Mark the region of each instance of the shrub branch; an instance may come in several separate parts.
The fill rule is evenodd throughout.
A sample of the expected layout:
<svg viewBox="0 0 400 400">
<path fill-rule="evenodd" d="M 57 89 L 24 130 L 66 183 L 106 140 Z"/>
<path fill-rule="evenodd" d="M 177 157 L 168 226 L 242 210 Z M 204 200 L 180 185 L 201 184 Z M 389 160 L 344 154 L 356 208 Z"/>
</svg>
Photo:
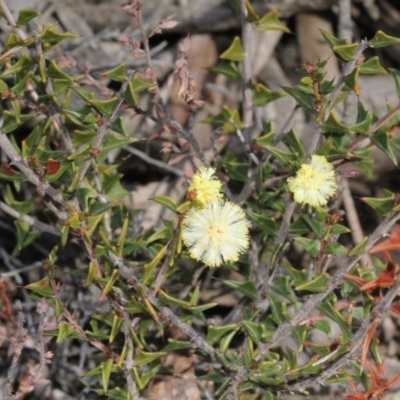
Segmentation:
<svg viewBox="0 0 400 400">
<path fill-rule="evenodd" d="M 290 334 L 292 327 L 300 324 L 309 316 L 311 311 L 317 307 L 333 290 L 339 286 L 343 280 L 345 274 L 349 272 L 360 259 L 362 255 L 367 253 L 378 240 L 388 233 L 389 230 L 400 217 L 400 212 L 393 212 L 385 218 L 371 235 L 366 244 L 364 251 L 361 253 L 348 258 L 347 260 L 334 275 L 323 292 L 315 294 L 309 297 L 302 306 L 293 316 L 292 320 L 279 326 L 274 335 L 272 342 L 260 345 L 256 359 L 258 361 L 262 360 L 265 356 L 266 352 L 278 343 L 283 338 Z"/>
</svg>

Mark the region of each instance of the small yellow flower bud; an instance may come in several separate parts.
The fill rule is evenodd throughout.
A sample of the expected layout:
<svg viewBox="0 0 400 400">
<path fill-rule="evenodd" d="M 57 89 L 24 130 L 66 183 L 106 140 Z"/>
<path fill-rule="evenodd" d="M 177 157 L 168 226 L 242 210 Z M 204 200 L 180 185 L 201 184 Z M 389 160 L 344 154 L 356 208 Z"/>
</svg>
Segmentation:
<svg viewBox="0 0 400 400">
<path fill-rule="evenodd" d="M 202 207 L 206 202 L 211 201 L 219 201 L 222 197 L 222 185 L 220 181 L 214 176 L 215 172 L 215 168 L 209 168 L 201 167 L 197 173 L 192 176 L 191 182 L 187 190 L 188 199 L 194 201 L 195 207 L 198 203 Z"/>
</svg>

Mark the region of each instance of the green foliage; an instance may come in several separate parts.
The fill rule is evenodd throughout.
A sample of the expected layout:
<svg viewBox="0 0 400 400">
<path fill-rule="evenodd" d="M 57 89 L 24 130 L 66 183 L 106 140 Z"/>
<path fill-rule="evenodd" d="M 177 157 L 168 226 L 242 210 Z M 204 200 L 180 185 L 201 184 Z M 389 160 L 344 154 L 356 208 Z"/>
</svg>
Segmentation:
<svg viewBox="0 0 400 400">
<path fill-rule="evenodd" d="M 70 339 L 87 342 L 95 349 L 97 365 L 85 374 L 98 380 L 92 389 L 112 399 L 131 399 L 128 381 L 142 394 L 158 372 L 173 376 L 175 372 L 165 361 L 166 357 L 187 351 L 206 364 L 205 373 L 196 378 L 215 382 L 216 398 L 227 399 L 232 384 L 242 399 L 272 399 L 285 392 L 300 392 L 299 383 L 323 375 L 326 383 L 342 381 L 362 370 L 351 349 L 358 332 L 353 319 L 368 320 L 384 294 L 374 297 L 359 281 L 377 279 L 357 262 L 399 216 L 399 196 L 386 190 L 382 198 L 366 197 L 361 198 L 377 215 L 388 216 L 377 233 L 357 243 L 349 241 L 343 215 L 333 202 L 314 206 L 292 207 L 287 182 L 315 154 L 325 157 L 334 167 L 339 180 L 353 177 L 344 173 L 346 165 L 370 174 L 373 164 L 371 153 L 373 148 L 381 150 L 396 167 L 400 141 L 392 140 L 391 129 L 400 123 L 396 108 L 389 108 L 386 118 L 380 119 L 358 100 L 356 122 L 351 125 L 340 117 L 337 106 L 342 105 L 351 91 L 359 95 L 359 74 L 388 74 L 377 57 L 355 60 L 361 45 L 337 38 L 328 32 L 320 32 L 337 59 L 354 66 L 339 83 L 326 80 L 324 71 L 326 60 L 314 65 L 306 63 L 300 71 L 301 79 L 295 86 L 281 88 L 313 120 L 315 127 L 314 148 L 309 147 L 293 128 L 278 134 L 270 121 L 262 121 L 262 133 L 243 144 L 243 153 L 231 151 L 222 152 L 215 161 L 217 172 L 215 179 L 224 178 L 224 196 L 242 203 L 250 226 L 250 249 L 218 270 L 205 270 L 183 244 L 182 224 L 189 211 L 201 207 L 189 193 L 179 201 L 165 195 L 153 195 L 151 201 L 169 211 L 174 217 L 160 218 L 158 226 L 138 230 L 134 222 L 138 212 L 127 207 L 129 193 L 122 180 L 125 155 L 121 150 L 141 139 L 141 133 L 127 130 L 124 110 L 143 115 L 142 98 L 158 92 L 153 82 L 119 64 L 101 75 L 121 84 L 120 92 L 104 94 L 88 86 L 84 76 L 66 69 L 50 52 L 63 41 L 78 37 L 73 33 L 59 32 L 55 26 L 46 24 L 38 35 L 23 40 L 12 32 L 4 48 L 11 51 L 0 66 L 0 90 L 4 106 L 0 146 L 5 157 L 0 172 L 2 210 L 15 217 L 15 256 L 28 247 L 45 231 L 57 235 L 57 243 L 47 258 L 48 275 L 25 286 L 36 300 L 44 299 L 57 315 L 56 328 L 46 330 L 45 335 L 56 337 L 57 343 Z M 92 311 L 85 326 L 81 326 L 63 299 L 58 268 L 59 249 L 78 243 L 84 268 L 71 272 L 84 277 L 81 284 L 99 288 L 99 301 L 107 304 L 108 312 Z M 191 147 L 185 153 L 192 158 L 197 148 L 175 120 L 170 119 L 157 93 L 157 112 L 146 115 L 156 126 L 155 137 L 165 131 L 174 136 L 173 146 Z M 209 69 L 235 81 L 244 79 L 241 64 L 249 55 L 239 37 L 235 37 L 230 47 L 219 56 L 224 61 Z M 234 135 L 245 129 L 243 114 L 233 106 L 223 105 L 220 111 L 202 121 L 222 132 Z M 274 11 L 259 17 L 247 1 L 248 18 L 256 31 L 277 30 L 290 32 Z M 284 96 L 261 83 L 246 81 L 246 88 L 252 92 L 252 105 L 259 108 Z M 205 281 L 229 294 L 235 303 L 232 314 L 225 315 L 219 310 L 220 300 L 209 294 Z M 400 43 L 399 39 L 379 31 L 367 44 L 372 49 Z M 20 10 L 17 21 L 18 27 L 28 23 L 39 13 L 31 10 Z M 293 339 L 294 345 L 275 350 L 286 335 Z M 347 370 L 344 375 L 329 373 L 330 367 L 346 360 L 337 370 Z M 392 69 L 396 89 L 400 94 L 400 72 Z M 315 329 L 327 336 L 324 342 L 313 342 Z M 32 184 L 39 194 L 39 201 L 26 195 Z M 340 328 L 338 337 L 331 337 L 333 322 Z M 27 100 L 27 88 L 36 94 L 35 101 Z M 302 365 L 297 356 L 302 352 L 309 358 Z M 29 50 L 35 42 L 41 49 L 40 54 Z M 371 343 L 371 353 L 378 359 L 378 348 Z M 375 260 L 379 273 L 387 269 Z M 230 236 L 238 235 L 232 221 Z M 207 249 L 215 250 L 214 243 L 210 240 Z M 371 145 L 358 146 L 365 138 Z M 18 55 L 19 45 L 26 50 Z M 27 133 L 21 139 L 19 129 Z M 345 276 L 351 271 L 356 278 Z"/>
<path fill-rule="evenodd" d="M 225 59 L 231 61 L 242 61 L 244 57 L 244 53 L 242 48 L 241 41 L 239 37 L 235 37 L 232 43 L 228 49 L 220 55 L 220 58 L 224 60 Z"/>
<path fill-rule="evenodd" d="M 275 30 L 282 31 L 286 33 L 290 33 L 291 32 L 289 28 L 279 20 L 277 10 L 274 10 L 257 19 L 255 22 L 255 30 L 258 31 L 262 31 Z"/>
</svg>

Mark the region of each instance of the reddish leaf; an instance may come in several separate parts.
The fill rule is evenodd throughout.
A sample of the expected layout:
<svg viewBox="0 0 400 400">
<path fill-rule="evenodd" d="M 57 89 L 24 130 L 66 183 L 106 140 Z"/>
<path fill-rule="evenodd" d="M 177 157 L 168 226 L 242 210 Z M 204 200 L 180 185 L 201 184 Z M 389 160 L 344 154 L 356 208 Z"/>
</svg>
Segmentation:
<svg viewBox="0 0 400 400">
<path fill-rule="evenodd" d="M 366 361 L 366 359 L 370 344 L 374 334 L 379 322 L 381 322 L 377 318 L 372 321 L 372 322 L 367 332 L 363 345 L 361 358 L 360 363 L 360 365 L 362 368 Z"/>
<path fill-rule="evenodd" d="M 393 229 L 389 238 L 374 246 L 370 249 L 369 253 L 371 253 L 371 254 L 383 251 L 400 248 L 400 225 L 395 225 Z"/>
<path fill-rule="evenodd" d="M 360 290 L 367 291 L 376 298 L 380 297 L 379 290 L 381 288 L 385 288 L 395 285 L 399 271 L 399 266 L 391 261 L 389 254 L 385 251 L 385 257 L 387 261 L 386 269 L 381 272 L 376 278 L 369 281 L 349 274 L 344 274 L 344 277 L 354 282 L 360 286 Z"/>
<path fill-rule="evenodd" d="M 1 161 L 1 168 L 3 172 L 7 175 L 11 176 L 16 174 L 16 171 L 9 166 L 8 164 L 3 161 Z"/>
<path fill-rule="evenodd" d="M 58 172 L 58 171 L 60 167 L 60 162 L 51 158 L 49 158 L 47 163 L 47 167 L 46 171 L 47 175 L 53 175 Z"/>
<path fill-rule="evenodd" d="M 364 291 L 370 289 L 377 288 L 377 287 L 381 288 L 393 286 L 396 282 L 396 280 L 390 272 L 386 270 L 385 270 L 380 273 L 378 277 L 372 280 L 367 282 L 360 287 L 361 288 L 359 289 Z"/>
<path fill-rule="evenodd" d="M 352 281 L 361 286 L 367 283 L 368 282 L 364 279 L 350 274 L 345 273 L 347 274 L 344 274 L 344 277 Z"/>
<path fill-rule="evenodd" d="M 393 304 L 390 306 L 390 310 L 398 314 L 400 314 L 400 303 L 394 303 L 396 304 Z"/>
<path fill-rule="evenodd" d="M 342 396 L 349 400 L 371 400 L 369 399 L 382 400 L 383 398 L 384 392 L 394 384 L 400 377 L 400 373 L 397 374 L 389 380 L 386 379 L 386 372 L 383 365 L 381 363 L 376 367 L 373 366 L 372 363 L 367 360 L 366 359 L 365 363 L 368 367 L 370 374 L 371 387 L 369 389 L 362 393 L 357 394 L 353 382 L 349 380 L 349 384 L 352 394 L 342 394 Z"/>
</svg>

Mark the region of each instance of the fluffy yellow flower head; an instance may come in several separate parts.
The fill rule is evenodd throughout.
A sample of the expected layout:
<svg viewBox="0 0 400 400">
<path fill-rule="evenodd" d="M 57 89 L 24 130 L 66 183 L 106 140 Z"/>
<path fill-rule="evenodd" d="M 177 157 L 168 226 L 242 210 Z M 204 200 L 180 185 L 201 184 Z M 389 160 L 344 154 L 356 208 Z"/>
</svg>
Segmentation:
<svg viewBox="0 0 400 400">
<path fill-rule="evenodd" d="M 204 206 L 206 202 L 211 201 L 219 201 L 222 197 L 222 191 L 221 193 L 222 186 L 221 182 L 214 176 L 215 172 L 216 172 L 214 168 L 208 168 L 202 167 L 193 176 L 190 184 L 187 189 L 188 197 Z"/>
<path fill-rule="evenodd" d="M 203 208 L 199 209 L 193 208 L 188 212 L 183 221 L 182 228 L 182 239 L 189 251 L 190 256 L 195 259 L 202 262 L 210 267 L 217 267 L 226 262 L 233 262 L 238 260 L 240 254 L 247 249 L 249 244 L 248 231 L 245 215 L 241 207 L 230 202 L 214 201 L 216 202 L 207 202 Z"/>
<path fill-rule="evenodd" d="M 313 155 L 309 164 L 302 164 L 301 168 L 298 170 L 295 177 L 290 177 L 287 181 L 289 190 L 293 193 L 296 202 L 302 204 L 308 204 L 312 206 L 318 206 L 325 205 L 330 197 L 335 193 L 337 186 L 333 167 L 324 156 Z"/>
</svg>

